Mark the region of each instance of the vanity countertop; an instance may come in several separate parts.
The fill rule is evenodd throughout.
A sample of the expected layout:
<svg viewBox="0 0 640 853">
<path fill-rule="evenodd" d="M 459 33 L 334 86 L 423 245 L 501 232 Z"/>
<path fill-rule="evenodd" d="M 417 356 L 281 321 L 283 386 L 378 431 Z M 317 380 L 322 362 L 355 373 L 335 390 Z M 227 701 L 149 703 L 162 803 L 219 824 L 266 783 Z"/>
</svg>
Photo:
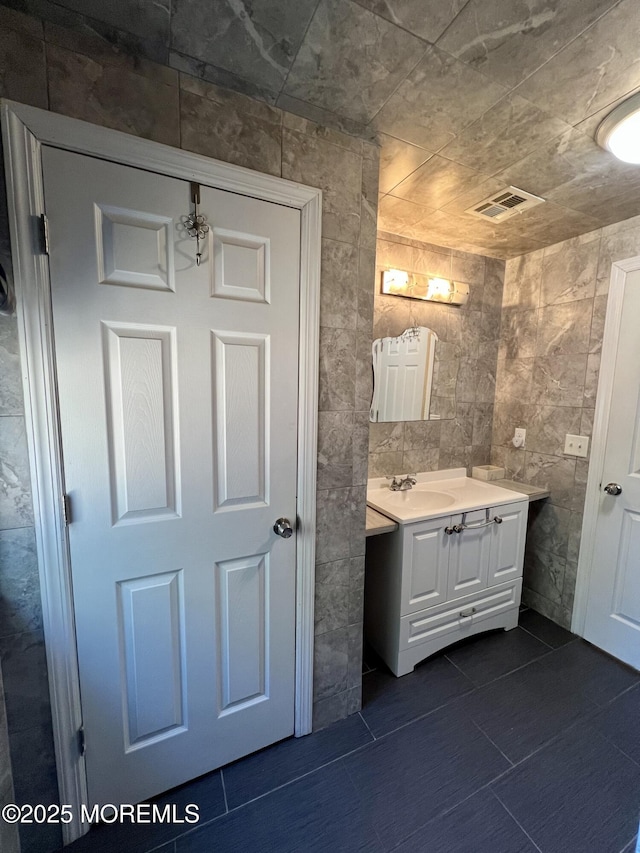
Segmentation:
<svg viewBox="0 0 640 853">
<path fill-rule="evenodd" d="M 547 489 L 507 479 L 498 479 L 490 482 L 502 488 L 515 491 L 521 494 L 526 494 L 529 498 L 529 502 L 540 500 L 550 496 L 550 491 Z"/>
<path fill-rule="evenodd" d="M 508 489 L 497 485 L 496 481 L 486 482 L 467 477 L 465 467 L 440 471 L 419 473 L 415 477 L 416 482 L 412 489 L 394 491 L 390 489 L 388 480 L 384 478 L 369 479 L 367 486 L 367 505 L 400 524 L 411 523 L 484 508 L 509 504 L 515 501 L 529 499 L 529 494 L 518 490 L 518 483 Z"/>
<path fill-rule="evenodd" d="M 398 528 L 398 523 L 392 520 L 369 506 L 366 507 L 366 537 L 385 533 L 392 532 Z"/>
</svg>

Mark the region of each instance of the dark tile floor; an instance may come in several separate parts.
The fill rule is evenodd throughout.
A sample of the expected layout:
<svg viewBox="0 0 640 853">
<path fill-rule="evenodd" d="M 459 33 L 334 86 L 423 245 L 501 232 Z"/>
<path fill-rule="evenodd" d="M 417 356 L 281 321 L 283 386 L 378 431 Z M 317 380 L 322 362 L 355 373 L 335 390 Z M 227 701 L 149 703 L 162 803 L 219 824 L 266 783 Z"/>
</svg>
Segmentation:
<svg viewBox="0 0 640 853">
<path fill-rule="evenodd" d="M 179 826 L 99 827 L 67 849 L 67 853 L 148 853 L 293 853 L 350 851 L 421 853 L 633 853 L 640 810 L 640 675 L 530 610 L 522 612 L 518 629 L 472 638 L 419 665 L 413 674 L 397 679 L 370 659 L 365 666 L 362 712 L 303 739 L 285 741 L 158 798 L 164 803 L 199 803 L 202 819 L 195 830 Z"/>
</svg>

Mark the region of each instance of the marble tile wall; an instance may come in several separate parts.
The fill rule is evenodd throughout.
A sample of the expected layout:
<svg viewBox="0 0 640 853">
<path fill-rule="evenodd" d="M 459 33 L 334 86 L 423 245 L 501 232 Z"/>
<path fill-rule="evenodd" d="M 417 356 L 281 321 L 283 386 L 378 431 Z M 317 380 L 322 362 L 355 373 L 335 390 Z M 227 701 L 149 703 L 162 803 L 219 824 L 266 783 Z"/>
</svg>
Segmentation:
<svg viewBox="0 0 640 853">
<path fill-rule="evenodd" d="M 0 670 L 0 809 L 6 805 L 15 802 L 10 755 L 2 676 Z M 19 853 L 20 849 L 17 825 L 8 823 L 0 819 L 0 849 L 5 853 Z"/>
<path fill-rule="evenodd" d="M 469 472 L 473 465 L 487 464 L 490 459 L 496 369 L 498 353 L 504 265 L 503 261 L 453 250 L 379 232 L 377 246 L 373 338 L 398 335 L 412 325 L 423 325 L 433 329 L 438 336 L 431 406 L 431 411 L 440 415 L 439 420 L 370 424 L 369 477 L 465 466 Z M 381 270 L 390 267 L 432 274 L 468 283 L 470 291 L 469 303 L 460 307 L 424 302 L 382 294 L 380 290 Z"/>
<path fill-rule="evenodd" d="M 368 446 L 368 411 L 371 394 L 370 358 L 378 187 L 378 147 L 225 89 L 131 53 L 131 44 L 104 36 L 94 26 L 66 28 L 64 22 L 43 21 L 0 6 L 0 30 L 6 40 L 20 46 L 14 62 L 12 53 L 0 52 L 0 95 L 267 173 L 323 189 L 319 436 L 314 727 L 318 728 L 359 709 L 361 700 L 362 601 L 364 582 L 364 528 Z M 50 717 L 34 539 L 15 319 L 0 318 L 0 528 L 0 641 L 16 795 L 39 802 L 57 796 L 52 764 Z M 59 842 L 41 834 L 37 840 L 22 834 L 23 850 L 53 850 Z M 7 252 L 7 228 L 0 228 L 0 246 Z"/>
<path fill-rule="evenodd" d="M 507 261 L 506 268 L 494 412 L 491 463 L 505 467 L 509 477 L 551 489 L 550 499 L 531 505 L 525 564 L 523 601 L 565 627 L 570 627 L 577 568 L 588 466 L 588 460 L 563 455 L 565 433 L 591 436 L 610 273 L 612 262 L 640 254 L 640 216 Z M 515 427 L 527 428 L 526 449 L 515 449 L 511 443 Z"/>
</svg>

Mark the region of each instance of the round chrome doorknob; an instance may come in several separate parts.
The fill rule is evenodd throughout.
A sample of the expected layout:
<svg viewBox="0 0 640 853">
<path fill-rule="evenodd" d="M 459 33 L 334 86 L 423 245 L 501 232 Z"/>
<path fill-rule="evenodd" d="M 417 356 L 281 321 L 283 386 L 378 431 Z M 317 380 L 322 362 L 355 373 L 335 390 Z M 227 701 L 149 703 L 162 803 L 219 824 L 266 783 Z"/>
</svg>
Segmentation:
<svg viewBox="0 0 640 853">
<path fill-rule="evenodd" d="M 622 494 L 622 488 L 619 484 L 615 483 L 609 483 L 604 487 L 604 491 L 610 495 L 615 496 Z"/>
<path fill-rule="evenodd" d="M 293 528 L 290 521 L 286 518 L 282 517 L 277 520 L 274 525 L 273 529 L 275 533 L 283 538 L 287 539 L 291 537 L 293 533 Z"/>
</svg>

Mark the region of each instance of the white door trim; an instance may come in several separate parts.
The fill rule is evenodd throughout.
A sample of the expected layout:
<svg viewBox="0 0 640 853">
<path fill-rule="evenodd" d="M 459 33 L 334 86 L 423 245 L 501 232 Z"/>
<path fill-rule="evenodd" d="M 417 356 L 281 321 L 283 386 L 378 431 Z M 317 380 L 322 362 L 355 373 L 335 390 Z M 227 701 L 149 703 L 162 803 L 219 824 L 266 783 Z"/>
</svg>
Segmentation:
<svg viewBox="0 0 640 853">
<path fill-rule="evenodd" d="M 34 512 L 60 801 L 73 807 L 74 822 L 62 826 L 65 845 L 88 829 L 80 823 L 80 804 L 87 801 L 84 760 L 76 747 L 81 715 L 69 558 L 62 503 L 64 484 L 57 407 L 54 351 L 51 330 L 49 267 L 45 255 L 40 252 L 39 217 L 44 211 L 41 153 L 43 143 L 93 156 L 297 208 L 301 211 L 300 315 L 297 510 L 295 735 L 309 734 L 312 724 L 316 483 L 321 229 L 322 192 L 316 189 L 13 102 L 1 100 L 1 111 L 11 240 Z"/>
<path fill-rule="evenodd" d="M 587 485 L 571 629 L 576 634 L 584 636 L 585 625 L 593 566 L 597 518 L 600 499 L 600 485 L 604 467 L 608 422 L 613 392 L 617 347 L 622 315 L 625 281 L 629 273 L 640 269 L 640 255 L 632 258 L 616 262 L 612 265 L 602 348 Z"/>
</svg>

